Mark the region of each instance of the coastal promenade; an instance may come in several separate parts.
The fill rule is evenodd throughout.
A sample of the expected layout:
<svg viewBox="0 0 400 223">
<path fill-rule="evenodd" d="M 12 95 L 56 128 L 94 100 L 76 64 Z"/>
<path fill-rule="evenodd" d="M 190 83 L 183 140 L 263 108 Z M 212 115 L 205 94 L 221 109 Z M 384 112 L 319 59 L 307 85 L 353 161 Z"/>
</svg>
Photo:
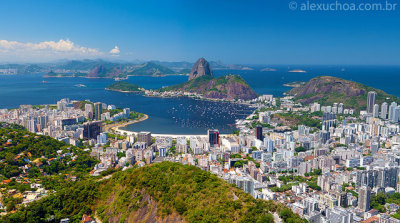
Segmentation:
<svg viewBox="0 0 400 223">
<path fill-rule="evenodd" d="M 208 135 L 206 134 L 160 134 L 152 133 L 151 135 L 154 137 L 170 137 L 172 138 L 185 137 L 188 139 L 190 139 L 190 137 L 198 137 L 196 136 L 203 137 L 208 137 Z M 136 135 L 138 132 L 123 130 L 118 128 L 114 131 L 117 133 L 123 135 Z M 220 137 L 228 137 L 234 135 L 232 134 L 220 134 Z"/>
<path fill-rule="evenodd" d="M 208 135 L 204 134 L 197 134 L 199 135 L 191 134 L 192 135 L 186 134 L 156 134 L 152 133 L 151 135 L 154 137 L 173 137 L 171 138 L 185 137 L 189 139 L 191 137 L 195 137 L 199 136 L 201 137 L 205 137 Z M 116 132 L 122 135 L 135 135 L 139 132 L 130 131 L 119 129 L 117 129 Z"/>
</svg>

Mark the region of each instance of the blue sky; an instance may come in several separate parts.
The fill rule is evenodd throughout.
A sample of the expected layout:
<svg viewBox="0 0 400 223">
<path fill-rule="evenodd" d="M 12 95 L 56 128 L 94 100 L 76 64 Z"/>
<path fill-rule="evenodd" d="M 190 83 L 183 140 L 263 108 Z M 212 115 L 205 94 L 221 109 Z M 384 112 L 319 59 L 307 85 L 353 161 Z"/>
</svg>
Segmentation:
<svg viewBox="0 0 400 223">
<path fill-rule="evenodd" d="M 396 11 L 314 11 L 290 10 L 288 4 L 292 1 L 278 0 L 244 0 L 210 1 L 172 0 L 156 1 L 152 0 L 130 1 L 94 1 L 86 0 L 50 1 L 38 0 L 32 1 L 4 0 L 0 9 L 0 62 L 23 61 L 48 61 L 65 58 L 100 58 L 126 60 L 193 61 L 202 56 L 210 60 L 218 60 L 228 63 L 259 64 L 400 64 L 400 4 Z M 296 4 L 299 8 L 307 0 L 296 0 Z M 309 1 L 314 3 L 331 1 Z M 385 1 L 369 0 L 373 3 Z M 349 1 L 339 1 L 343 3 L 352 3 Z M 388 1 L 395 4 L 400 1 Z M 358 3 L 363 1 L 353 0 Z"/>
</svg>

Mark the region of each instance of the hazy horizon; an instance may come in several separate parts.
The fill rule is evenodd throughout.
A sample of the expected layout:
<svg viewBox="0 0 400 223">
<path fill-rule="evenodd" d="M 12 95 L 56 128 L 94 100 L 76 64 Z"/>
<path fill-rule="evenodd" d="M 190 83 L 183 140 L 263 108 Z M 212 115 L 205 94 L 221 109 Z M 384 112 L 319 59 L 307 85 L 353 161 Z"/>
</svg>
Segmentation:
<svg viewBox="0 0 400 223">
<path fill-rule="evenodd" d="M 72 59 L 63 59 L 44 61 L 39 62 L 31 61 L 0 61 L 0 65 L 13 64 L 21 65 L 32 64 L 60 64 L 73 61 L 83 61 L 87 60 L 96 61 L 100 61 L 118 63 L 130 63 L 134 64 L 135 63 L 139 64 L 149 62 L 172 63 L 189 63 L 193 64 L 198 60 L 196 59 L 192 61 L 186 60 L 176 61 L 170 60 L 172 61 L 160 60 L 143 60 L 135 59 L 129 60 L 102 58 L 86 58 L 76 59 L 70 58 Z M 390 66 L 396 67 L 400 66 L 400 64 L 345 64 L 347 63 L 339 64 L 298 64 L 294 63 L 292 64 L 288 63 L 276 64 L 269 64 L 247 63 L 227 63 L 223 61 L 219 60 L 207 60 L 210 62 L 220 63 L 223 65 L 237 65 L 246 66 L 257 67 L 272 66 L 331 66 L 381 66 L 392 67 Z"/>
<path fill-rule="evenodd" d="M 51 1 L 46 0 L 30 1 L 6 1 L 0 9 L 0 28 L 2 32 L 0 39 L 0 62 L 45 62 L 63 59 L 88 59 L 100 58 L 108 60 L 141 61 L 155 60 L 162 61 L 194 61 L 201 56 L 211 61 L 222 61 L 226 64 L 302 64 L 324 65 L 347 64 L 399 65 L 400 33 L 398 27 L 400 16 L 396 11 L 400 9 L 359 11 L 355 10 L 342 10 L 316 11 L 301 8 L 307 1 L 239 1 L 235 0 L 227 2 L 206 0 L 200 3 L 188 1 L 173 0 L 168 2 L 150 1 Z M 379 0 L 372 3 L 389 4 Z M 340 4 L 350 4 L 352 1 L 344 1 Z"/>
</svg>

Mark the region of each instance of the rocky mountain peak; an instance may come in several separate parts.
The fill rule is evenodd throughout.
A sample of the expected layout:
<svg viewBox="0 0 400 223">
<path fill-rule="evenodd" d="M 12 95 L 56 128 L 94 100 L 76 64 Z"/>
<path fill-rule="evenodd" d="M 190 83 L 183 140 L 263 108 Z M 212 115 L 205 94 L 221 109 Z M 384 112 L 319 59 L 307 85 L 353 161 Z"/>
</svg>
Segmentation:
<svg viewBox="0 0 400 223">
<path fill-rule="evenodd" d="M 99 65 L 95 67 L 89 72 L 88 77 L 97 77 L 102 74 L 106 72 L 106 68 L 102 65 Z"/>
<path fill-rule="evenodd" d="M 208 61 L 203 58 L 201 58 L 197 60 L 193 67 L 189 76 L 189 80 L 190 80 L 203 76 L 213 76 L 212 73 L 211 67 Z"/>
</svg>

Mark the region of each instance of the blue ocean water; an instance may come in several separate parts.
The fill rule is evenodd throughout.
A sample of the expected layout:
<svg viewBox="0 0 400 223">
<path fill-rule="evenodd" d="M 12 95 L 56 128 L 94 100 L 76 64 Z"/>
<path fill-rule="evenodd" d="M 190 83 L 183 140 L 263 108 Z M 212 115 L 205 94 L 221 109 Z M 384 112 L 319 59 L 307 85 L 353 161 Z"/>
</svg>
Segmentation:
<svg viewBox="0 0 400 223">
<path fill-rule="evenodd" d="M 195 100 L 187 98 L 152 98 L 135 94 L 106 91 L 105 87 L 114 82 L 114 80 L 108 79 L 66 78 L 44 78 L 40 75 L 16 75 L 14 76 L 0 76 L 0 108 L 15 108 L 22 104 L 46 104 L 55 103 L 62 98 L 67 97 L 73 100 L 81 100 L 88 99 L 94 102 L 100 101 L 109 104 L 113 104 L 120 107 L 129 107 L 133 110 L 148 114 L 149 120 L 126 127 L 127 130 L 138 131 L 151 131 L 155 133 L 186 134 L 204 134 L 208 128 L 217 128 L 223 133 L 230 133 L 233 129 L 235 120 L 246 116 L 253 111 L 245 106 L 227 103 L 219 103 Z M 276 96 L 280 96 L 291 88 L 282 85 L 294 81 L 307 81 L 315 76 L 329 75 L 359 82 L 385 91 L 390 94 L 400 96 L 400 66 L 269 66 L 277 70 L 262 72 L 258 70 L 266 67 L 259 67 L 255 70 L 215 70 L 213 75 L 218 76 L 229 74 L 240 74 L 258 94 L 272 94 Z M 168 76 L 166 77 L 130 77 L 127 81 L 144 87 L 148 89 L 153 89 L 185 82 L 188 76 Z M 306 73 L 287 72 L 294 69 L 303 69 Z M 82 84 L 88 87 L 77 87 L 76 84 Z M 42 83 L 43 79 L 47 83 Z"/>
</svg>

